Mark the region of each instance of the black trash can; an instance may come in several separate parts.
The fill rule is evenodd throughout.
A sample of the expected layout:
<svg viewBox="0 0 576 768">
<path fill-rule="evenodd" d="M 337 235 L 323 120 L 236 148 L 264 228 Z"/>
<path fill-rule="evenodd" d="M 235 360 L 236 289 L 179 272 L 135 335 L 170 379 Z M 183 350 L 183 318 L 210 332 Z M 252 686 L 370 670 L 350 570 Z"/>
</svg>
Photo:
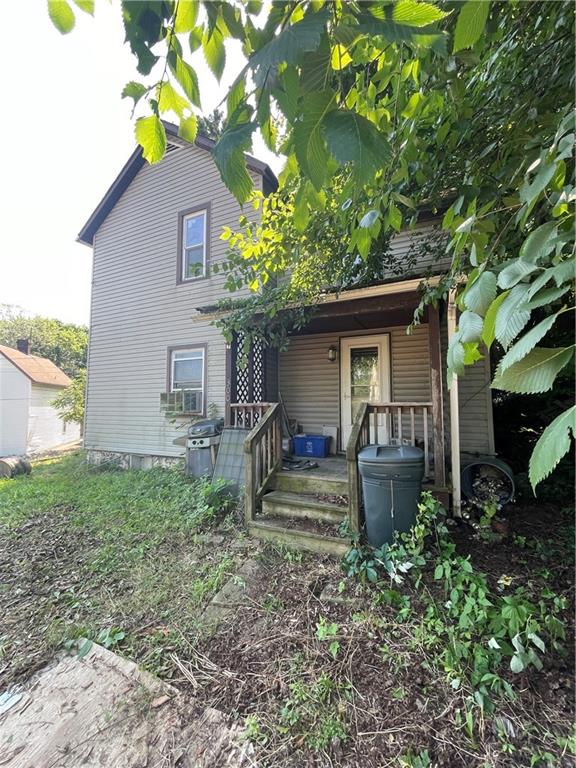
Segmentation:
<svg viewBox="0 0 576 768">
<path fill-rule="evenodd" d="M 424 472 L 424 453 L 421 449 L 411 446 L 370 445 L 362 449 L 358 456 L 359 471 L 362 479 L 367 539 L 372 546 L 379 547 L 386 543 L 392 543 L 394 531 L 407 532 L 415 522 Z"/>
</svg>

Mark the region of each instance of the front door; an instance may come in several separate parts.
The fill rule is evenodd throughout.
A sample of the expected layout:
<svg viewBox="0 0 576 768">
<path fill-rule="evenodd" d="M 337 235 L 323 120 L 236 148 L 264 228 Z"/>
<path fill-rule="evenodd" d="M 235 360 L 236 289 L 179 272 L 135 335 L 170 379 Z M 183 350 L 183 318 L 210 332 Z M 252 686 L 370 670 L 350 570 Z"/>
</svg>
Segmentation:
<svg viewBox="0 0 576 768">
<path fill-rule="evenodd" d="M 341 339 L 340 351 L 341 355 L 340 385 L 341 399 L 341 419 L 342 449 L 346 447 L 358 408 L 362 402 L 389 402 L 391 398 L 390 377 L 390 352 L 389 333 L 369 336 L 360 336 Z"/>
</svg>

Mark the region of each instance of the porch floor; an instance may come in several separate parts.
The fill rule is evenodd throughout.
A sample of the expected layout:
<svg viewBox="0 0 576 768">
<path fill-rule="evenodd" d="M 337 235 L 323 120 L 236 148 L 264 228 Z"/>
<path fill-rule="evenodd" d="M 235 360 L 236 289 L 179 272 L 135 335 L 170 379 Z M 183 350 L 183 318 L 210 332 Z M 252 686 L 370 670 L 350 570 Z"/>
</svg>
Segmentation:
<svg viewBox="0 0 576 768">
<path fill-rule="evenodd" d="M 299 475 L 303 474 L 320 477 L 338 479 L 338 480 L 347 479 L 347 463 L 344 454 L 340 455 L 333 455 L 323 458 L 293 456 L 296 460 L 300 459 L 304 461 L 307 459 L 318 464 L 318 467 L 302 470 L 303 469 L 291 470 L 282 469 L 281 472 L 286 475 L 298 474 Z"/>
<path fill-rule="evenodd" d="M 283 477 L 294 476 L 302 477 L 307 476 L 320 479 L 346 481 L 348 480 L 347 469 L 347 463 L 344 453 L 322 458 L 309 457 L 309 460 L 318 464 L 316 468 L 289 470 L 283 469 L 279 472 Z M 447 492 L 448 488 L 444 487 L 440 488 L 436 487 L 431 476 L 423 479 L 422 485 L 424 489 Z M 293 456 L 294 459 L 302 459 L 304 462 L 308 457 Z"/>
</svg>

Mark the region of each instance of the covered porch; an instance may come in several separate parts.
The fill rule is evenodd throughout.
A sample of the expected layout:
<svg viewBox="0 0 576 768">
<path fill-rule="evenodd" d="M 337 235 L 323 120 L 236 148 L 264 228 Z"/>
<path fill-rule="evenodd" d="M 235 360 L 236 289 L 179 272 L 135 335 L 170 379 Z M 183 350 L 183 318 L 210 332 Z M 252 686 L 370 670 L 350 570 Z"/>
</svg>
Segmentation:
<svg viewBox="0 0 576 768">
<path fill-rule="evenodd" d="M 358 452 L 367 444 L 408 444 L 421 447 L 425 456 L 425 484 L 448 503 L 445 421 L 442 350 L 441 309 L 429 307 L 421 324 L 410 337 L 405 334 L 419 301 L 417 280 L 334 294 L 316 307 L 308 324 L 292 337 L 287 352 L 255 348 L 246 367 L 236 365 L 240 340 L 235 340 L 228 350 L 226 420 L 227 426 L 250 430 L 245 441 L 246 478 L 245 485 L 245 513 L 248 529 L 256 535 L 323 551 L 344 552 L 348 545 L 336 530 L 345 518 L 348 530 L 357 531 L 361 525 L 361 491 L 357 465 Z M 287 436 L 289 422 L 293 432 L 321 435 L 325 430 L 336 436 L 327 459 L 314 459 L 318 467 L 301 471 L 282 470 L 282 438 Z"/>
</svg>

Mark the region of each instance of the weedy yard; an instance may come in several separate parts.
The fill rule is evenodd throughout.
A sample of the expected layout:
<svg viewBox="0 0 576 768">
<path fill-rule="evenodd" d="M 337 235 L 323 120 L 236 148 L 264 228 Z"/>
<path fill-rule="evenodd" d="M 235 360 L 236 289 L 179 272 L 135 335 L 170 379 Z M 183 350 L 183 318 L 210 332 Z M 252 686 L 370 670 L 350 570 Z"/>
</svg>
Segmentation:
<svg viewBox="0 0 576 768">
<path fill-rule="evenodd" d="M 2 688 L 25 679 L 59 653 L 77 651 L 79 637 L 92 639 L 135 661 L 185 691 L 200 704 L 214 706 L 242 724 L 259 766 L 408 766 L 422 768 L 437 766 L 533 766 L 549 768 L 575 764 L 573 675 L 573 512 L 550 506 L 509 510 L 509 535 L 502 541 L 465 523 L 450 524 L 430 497 L 424 500 L 414 533 L 387 550 L 373 552 L 355 543 L 343 565 L 333 559 L 258 544 L 246 538 L 222 489 L 188 481 L 179 472 L 159 469 L 145 472 L 90 468 L 79 454 L 37 463 L 31 476 L 0 482 L 0 676 Z"/>
</svg>

